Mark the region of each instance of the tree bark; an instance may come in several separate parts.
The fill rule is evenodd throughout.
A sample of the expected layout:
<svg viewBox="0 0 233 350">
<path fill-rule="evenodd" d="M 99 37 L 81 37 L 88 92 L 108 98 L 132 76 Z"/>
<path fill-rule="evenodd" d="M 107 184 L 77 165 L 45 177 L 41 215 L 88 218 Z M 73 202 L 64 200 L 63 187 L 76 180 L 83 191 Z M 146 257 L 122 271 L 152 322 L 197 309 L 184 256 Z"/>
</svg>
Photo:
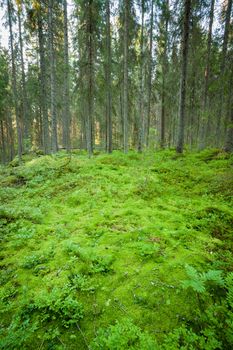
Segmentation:
<svg viewBox="0 0 233 350">
<path fill-rule="evenodd" d="M 141 22 L 141 27 L 140 48 L 140 60 L 139 81 L 140 86 L 139 91 L 139 130 L 138 151 L 141 153 L 144 145 L 144 106 L 143 91 L 144 83 L 143 79 L 144 61 L 144 17 L 145 7 L 144 0 L 141 0 L 141 17 L 142 15 Z"/>
<path fill-rule="evenodd" d="M 210 124 L 211 122 L 209 113 L 208 108 L 208 91 L 209 87 L 210 65 L 210 60 L 212 41 L 212 31 L 214 15 L 215 0 L 211 0 L 211 5 L 209 19 L 209 27 L 208 31 L 207 48 L 206 61 L 205 76 L 204 91 L 203 104 L 204 120 L 202 127 L 200 145 L 199 149 L 204 149 L 206 145 L 207 139 L 210 129 Z M 205 121 L 206 115 L 207 117 L 207 124 Z"/>
<path fill-rule="evenodd" d="M 227 123 L 227 128 L 225 144 L 224 150 L 227 152 L 233 152 L 233 60 L 231 56 L 231 62 L 230 60 L 231 66 L 231 76 L 229 84 L 229 96 L 230 100 L 229 109 L 229 119 Z"/>
<path fill-rule="evenodd" d="M 112 153 L 112 90 L 111 63 L 112 59 L 111 50 L 111 39 L 110 18 L 110 0 L 106 0 L 106 46 L 107 50 L 106 71 L 106 85 L 107 89 L 106 94 L 106 149 L 108 153 Z"/>
<path fill-rule="evenodd" d="M 14 144 L 14 132 L 12 122 L 12 118 L 8 109 L 7 112 L 7 134 L 9 150 L 8 155 L 9 153 L 9 160 L 12 161 L 15 155 Z"/>
<path fill-rule="evenodd" d="M 46 70 L 45 55 L 44 35 L 43 30 L 43 24 L 42 19 L 41 12 L 39 9 L 37 21 L 38 29 L 39 54 L 40 72 L 40 103 L 42 118 L 42 135 L 44 154 L 48 154 L 50 150 L 49 143 L 50 143 L 49 136 L 48 109 L 47 98 Z"/>
<path fill-rule="evenodd" d="M 88 59 L 87 70 L 88 84 L 87 103 L 88 101 L 87 110 L 87 117 L 86 124 L 87 132 L 86 130 L 87 150 L 90 158 L 91 154 L 92 156 L 93 150 L 93 134 L 94 136 L 93 129 L 93 88 L 94 86 L 93 81 L 94 77 L 93 76 L 94 72 L 93 65 L 93 27 L 92 22 L 93 18 L 92 8 L 93 4 L 93 0 L 89 0 L 88 3 L 87 26 L 87 39 Z"/>
<path fill-rule="evenodd" d="M 169 17 L 168 15 L 169 9 L 169 0 L 166 0 L 166 3 L 163 16 L 165 17 L 164 36 L 164 47 L 162 61 L 162 92 L 161 111 L 161 128 L 160 143 L 160 147 L 164 149 L 165 143 L 165 100 L 166 90 L 165 92 L 166 87 L 166 83 L 167 63 L 167 37 Z"/>
<path fill-rule="evenodd" d="M 220 86 L 219 101 L 217 113 L 216 136 L 217 144 L 219 146 L 220 146 L 221 140 L 221 131 L 222 111 L 223 107 L 224 89 L 224 80 L 226 64 L 226 60 L 228 43 L 230 24 L 231 15 L 232 7 L 232 0 L 228 0 L 225 21 L 224 35 L 223 42 L 221 58 L 220 77 Z"/>
<path fill-rule="evenodd" d="M 150 26 L 150 30 L 149 49 L 149 60 L 148 79 L 148 96 L 147 111 L 146 130 L 146 145 L 148 148 L 149 144 L 149 134 L 150 128 L 151 110 L 151 100 L 152 80 L 152 64 L 153 60 L 152 58 L 153 38 L 153 28 L 154 14 L 153 9 L 154 11 L 154 2 L 155 1 L 151 0 L 151 7 Z"/>
<path fill-rule="evenodd" d="M 186 80 L 187 72 L 188 52 L 188 48 L 189 30 L 190 24 L 189 24 L 191 8 L 191 0 L 184 0 L 184 13 L 183 30 L 181 47 L 182 51 L 182 62 L 181 71 L 180 90 L 179 113 L 179 118 L 178 137 L 178 141 L 176 149 L 177 153 L 181 153 L 183 152 L 184 142 L 184 137 L 185 117 L 185 113 L 186 91 Z"/>
<path fill-rule="evenodd" d="M 124 64 L 123 73 L 124 71 L 123 78 L 123 85 L 124 83 L 123 90 L 123 141 L 124 153 L 128 153 L 128 40 L 128 28 L 129 8 L 129 0 L 124 0 L 124 50 L 123 54 L 124 60 Z"/>
<path fill-rule="evenodd" d="M 57 140 L 57 119 L 56 102 L 57 104 L 56 97 L 56 83 L 55 62 L 54 37 L 54 25 L 53 14 L 54 0 L 49 0 L 48 5 L 48 25 L 49 47 L 50 69 L 50 99 L 51 97 L 50 106 L 51 120 L 52 152 L 56 153 L 58 149 Z"/>
<path fill-rule="evenodd" d="M 68 35 L 67 14 L 67 0 L 63 0 L 63 6 L 64 26 L 63 30 L 64 38 L 64 89 L 64 101 L 63 122 L 63 142 L 64 146 L 67 150 L 69 152 L 71 147 L 70 142 L 70 125 L 71 121 L 70 108 L 70 104 L 69 83 L 69 60 L 68 39 Z"/>
<path fill-rule="evenodd" d="M 6 162 L 7 157 L 6 153 L 6 149 L 5 134 L 4 129 L 3 120 L 0 120 L 0 132 L 1 138 L 0 136 L 1 146 L 1 151 L 2 155 L 1 159 L 3 164 L 7 163 Z"/>
<path fill-rule="evenodd" d="M 18 97 L 17 88 L 16 71 L 15 60 L 14 43 L 12 27 L 12 4 L 10 0 L 7 0 L 8 18 L 9 27 L 10 33 L 10 46 L 11 54 L 12 74 L 12 84 L 13 96 L 14 104 L 16 119 L 17 139 L 18 143 L 18 156 L 20 161 L 22 158 L 22 152 L 23 148 L 22 143 L 22 132 L 20 122 L 19 110 L 18 105 Z"/>
<path fill-rule="evenodd" d="M 29 127 L 30 123 L 29 118 L 28 107 L 27 92 L 26 87 L 25 66 L 24 62 L 23 45 L 22 35 L 21 14 L 21 9 L 19 8 L 17 13 L 18 21 L 19 36 L 20 50 L 20 60 L 21 70 L 22 90 L 22 97 L 23 113 L 23 117 L 24 137 L 26 142 L 24 146 L 26 150 L 30 144 L 30 142 L 28 145 L 29 137 Z"/>
</svg>

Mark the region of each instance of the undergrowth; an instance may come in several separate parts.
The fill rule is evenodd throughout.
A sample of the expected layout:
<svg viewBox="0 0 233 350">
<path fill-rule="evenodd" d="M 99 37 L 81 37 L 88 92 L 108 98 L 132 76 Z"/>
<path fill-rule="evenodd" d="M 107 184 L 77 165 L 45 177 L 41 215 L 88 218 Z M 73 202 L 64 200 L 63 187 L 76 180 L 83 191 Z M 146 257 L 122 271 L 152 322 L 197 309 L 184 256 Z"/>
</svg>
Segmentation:
<svg viewBox="0 0 233 350">
<path fill-rule="evenodd" d="M 16 160 L 0 169 L 0 239 L 1 245 L 0 266 L 0 309 L 1 314 L 0 349 L 94 349 L 125 350 L 226 349 L 233 349 L 233 285 L 232 230 L 233 224 L 232 201 L 232 157 L 217 149 L 187 154 L 178 158 L 173 150 L 151 152 L 140 154 L 131 151 L 126 155 L 116 151 L 109 155 L 99 153 L 89 160 L 83 152 L 75 152 L 70 159 L 63 151 L 53 156 L 27 157 L 20 165 Z"/>
</svg>

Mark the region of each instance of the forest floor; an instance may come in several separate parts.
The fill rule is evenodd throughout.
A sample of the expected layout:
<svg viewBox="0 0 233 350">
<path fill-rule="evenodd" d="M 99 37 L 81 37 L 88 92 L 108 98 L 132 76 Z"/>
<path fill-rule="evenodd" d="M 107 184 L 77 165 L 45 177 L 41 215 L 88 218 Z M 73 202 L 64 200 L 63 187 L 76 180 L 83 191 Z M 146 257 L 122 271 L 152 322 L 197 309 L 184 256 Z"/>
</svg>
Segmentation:
<svg viewBox="0 0 233 350">
<path fill-rule="evenodd" d="M 62 152 L 56 155 L 39 157 L 25 156 L 23 164 L 19 165 L 15 162 L 0 168 L 1 270 L 0 278 L 1 314 L 0 349 L 179 349 L 184 341 L 193 344 L 181 349 L 227 349 L 231 341 L 230 316 L 223 312 L 214 310 L 215 319 L 220 318 L 226 334 L 221 336 L 217 323 L 208 316 L 209 308 L 218 302 L 221 307 L 224 303 L 217 300 L 220 294 L 226 295 L 226 283 L 223 279 L 233 271 L 232 240 L 232 188 L 233 183 L 232 160 L 229 155 L 217 150 L 208 150 L 198 153 L 188 153 L 183 156 L 177 156 L 174 151 L 161 151 L 138 154 L 132 151 L 125 155 L 115 150 L 112 155 L 98 154 L 89 159 L 81 152 L 74 153 L 70 159 Z M 198 339 L 193 339 L 186 327 L 191 327 L 197 334 Z M 207 287 L 208 281 L 212 282 L 212 287 Z"/>
</svg>

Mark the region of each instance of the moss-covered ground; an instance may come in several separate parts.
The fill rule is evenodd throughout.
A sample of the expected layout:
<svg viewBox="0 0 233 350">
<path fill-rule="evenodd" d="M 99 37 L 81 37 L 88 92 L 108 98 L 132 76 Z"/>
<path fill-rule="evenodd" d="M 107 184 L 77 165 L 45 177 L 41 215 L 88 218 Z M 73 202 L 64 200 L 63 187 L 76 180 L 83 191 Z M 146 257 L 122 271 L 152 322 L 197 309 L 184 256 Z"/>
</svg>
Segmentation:
<svg viewBox="0 0 233 350">
<path fill-rule="evenodd" d="M 1 349 L 89 349 L 100 328 L 104 328 L 126 319 L 133 323 L 159 344 L 163 343 L 164 335 L 194 319 L 198 301 L 190 288 L 182 288 L 182 281 L 187 279 L 186 266 L 193 266 L 197 271 L 222 270 L 223 274 L 233 270 L 232 243 L 232 158 L 217 150 L 208 150 L 198 153 L 191 153 L 176 157 L 175 151 L 159 151 L 140 154 L 131 151 L 126 155 L 116 151 L 111 155 L 97 154 L 90 159 L 80 152 L 72 154 L 71 160 L 64 152 L 51 156 L 25 157 L 23 164 L 14 163 L 0 168 L 1 270 Z M 149 348 L 157 349 L 156 345 Z"/>
</svg>

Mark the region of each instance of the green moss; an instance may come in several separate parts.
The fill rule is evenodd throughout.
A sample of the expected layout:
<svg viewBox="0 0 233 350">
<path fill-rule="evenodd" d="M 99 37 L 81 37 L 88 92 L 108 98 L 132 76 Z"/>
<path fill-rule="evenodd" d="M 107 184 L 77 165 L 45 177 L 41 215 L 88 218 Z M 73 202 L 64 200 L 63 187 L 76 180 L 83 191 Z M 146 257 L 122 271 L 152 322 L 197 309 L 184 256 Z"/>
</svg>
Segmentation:
<svg viewBox="0 0 233 350">
<path fill-rule="evenodd" d="M 0 218 L 1 242 L 1 310 L 3 349 L 29 348 L 56 349 L 64 345 L 68 349 L 83 349 L 95 339 L 93 347 L 98 343 L 97 329 L 104 328 L 101 334 L 107 342 L 132 328 L 134 332 L 127 337 L 140 348 L 149 338 L 150 349 L 157 349 L 154 344 L 162 344 L 164 336 L 184 323 L 188 324 L 195 319 L 198 302 L 195 297 L 190 298 L 187 291 L 182 288 L 182 283 L 186 278 L 185 265 L 194 266 L 198 271 L 217 270 L 231 271 L 233 266 L 232 249 L 232 212 L 229 186 L 223 183 L 224 179 L 231 179 L 231 159 L 217 149 L 176 157 L 174 151 L 165 150 L 156 153 L 148 152 L 141 154 L 131 151 L 126 155 L 115 151 L 111 155 L 99 154 L 89 160 L 84 152 L 74 152 L 70 160 L 64 152 L 55 155 L 24 159 L 24 163 L 0 168 L 1 198 Z M 188 340 L 193 334 L 182 328 L 174 336 L 177 342 L 184 335 Z M 123 323 L 126 317 L 131 323 Z M 171 343 L 167 339 L 168 349 Z M 115 347 L 99 347 L 110 349 Z"/>
</svg>

